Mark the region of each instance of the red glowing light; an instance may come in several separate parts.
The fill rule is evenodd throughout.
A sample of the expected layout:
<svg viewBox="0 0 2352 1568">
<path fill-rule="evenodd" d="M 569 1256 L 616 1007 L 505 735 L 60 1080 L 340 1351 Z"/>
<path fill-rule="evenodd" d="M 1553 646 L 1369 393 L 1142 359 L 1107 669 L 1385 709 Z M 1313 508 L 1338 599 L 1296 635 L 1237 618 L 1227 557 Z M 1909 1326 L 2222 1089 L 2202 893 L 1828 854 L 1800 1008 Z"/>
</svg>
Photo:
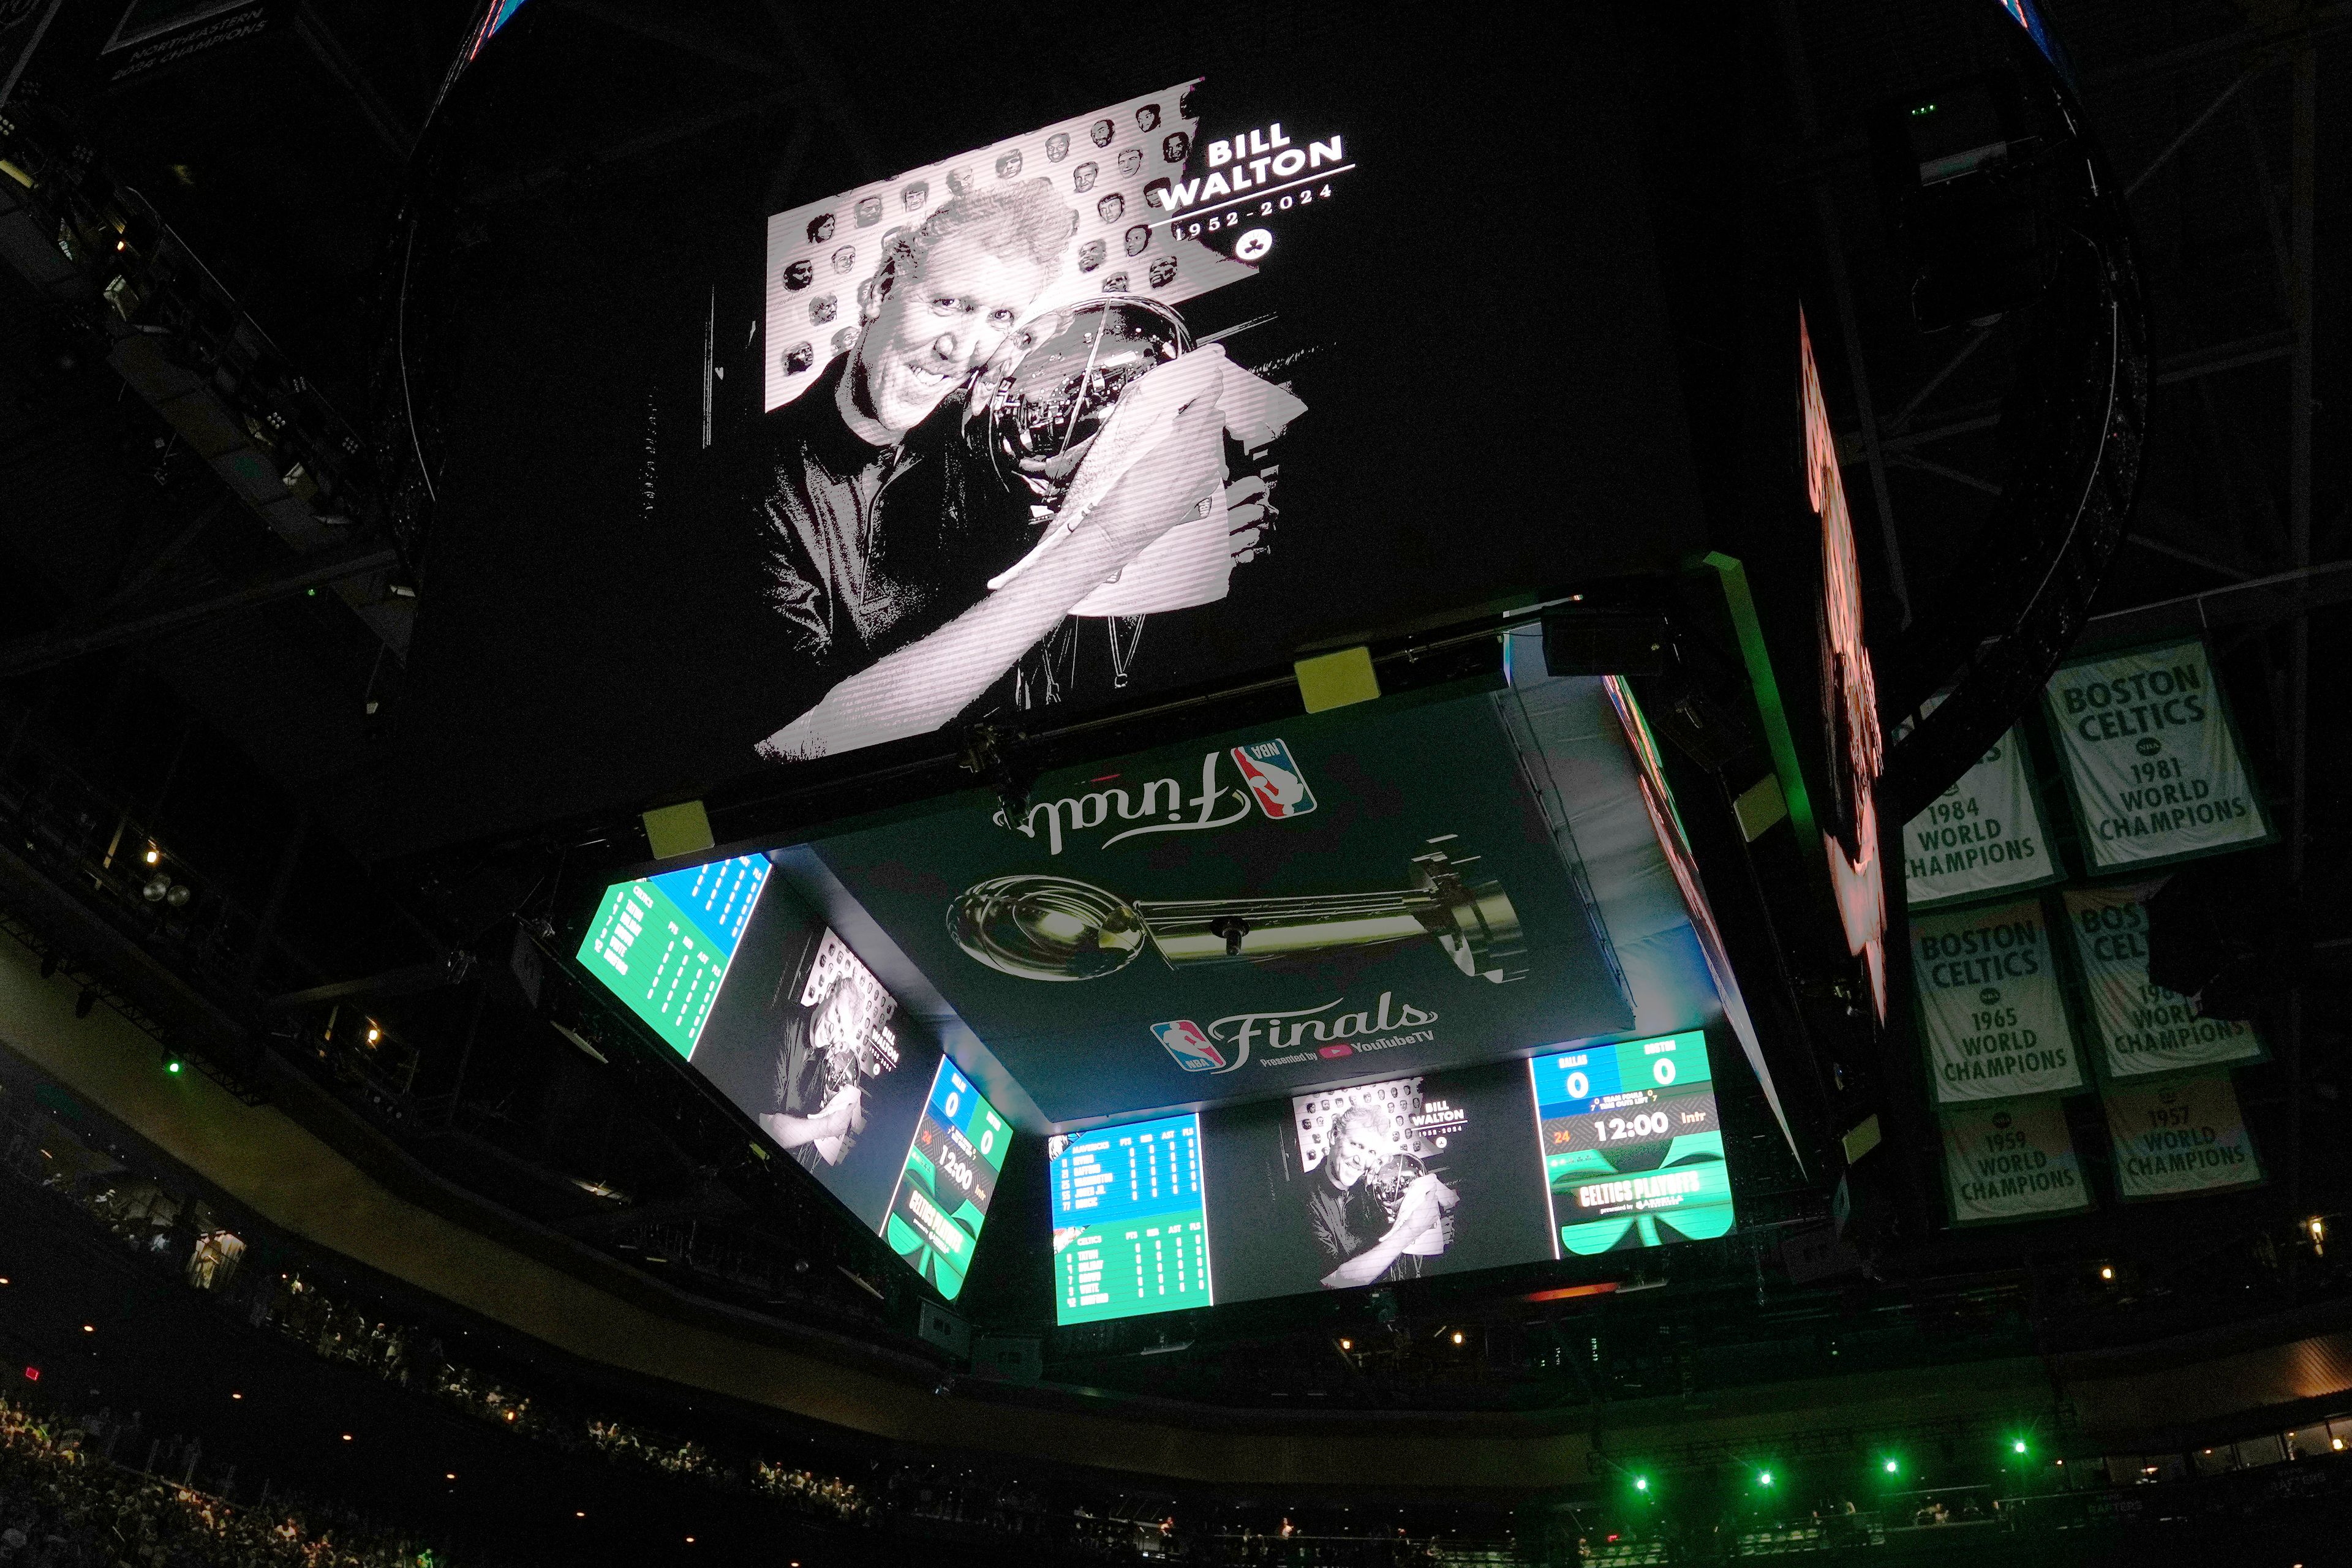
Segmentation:
<svg viewBox="0 0 2352 1568">
<path fill-rule="evenodd" d="M 1844 742 L 1843 790 L 1852 815 L 1852 846 L 1832 834 L 1823 837 L 1848 951 L 1865 960 L 1877 1016 L 1884 1021 L 1887 1005 L 1884 938 L 1886 924 L 1884 872 L 1874 796 L 1885 762 L 1873 668 L 1864 636 L 1860 573 L 1835 446 L 1805 321 L 1800 310 L 1801 395 L 1810 502 L 1822 520 L 1824 606 L 1822 625 L 1824 677 Z"/>
</svg>

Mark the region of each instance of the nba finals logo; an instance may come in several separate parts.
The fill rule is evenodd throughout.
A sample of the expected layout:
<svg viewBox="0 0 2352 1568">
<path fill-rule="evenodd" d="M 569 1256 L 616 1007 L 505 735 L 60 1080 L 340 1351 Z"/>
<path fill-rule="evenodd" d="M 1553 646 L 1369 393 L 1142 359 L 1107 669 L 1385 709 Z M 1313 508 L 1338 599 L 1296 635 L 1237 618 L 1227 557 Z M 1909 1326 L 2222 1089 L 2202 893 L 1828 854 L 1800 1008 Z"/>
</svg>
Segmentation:
<svg viewBox="0 0 2352 1568">
<path fill-rule="evenodd" d="M 1314 810 L 1317 802 L 1284 741 L 1277 739 L 1233 748 L 1231 753 L 1264 816 L 1277 820 L 1307 815 Z"/>
<path fill-rule="evenodd" d="M 1176 1020 L 1150 1025 L 1152 1032 L 1182 1069 L 1188 1072 L 1215 1071 L 1225 1068 L 1225 1058 L 1203 1030 L 1191 1020 Z"/>
</svg>

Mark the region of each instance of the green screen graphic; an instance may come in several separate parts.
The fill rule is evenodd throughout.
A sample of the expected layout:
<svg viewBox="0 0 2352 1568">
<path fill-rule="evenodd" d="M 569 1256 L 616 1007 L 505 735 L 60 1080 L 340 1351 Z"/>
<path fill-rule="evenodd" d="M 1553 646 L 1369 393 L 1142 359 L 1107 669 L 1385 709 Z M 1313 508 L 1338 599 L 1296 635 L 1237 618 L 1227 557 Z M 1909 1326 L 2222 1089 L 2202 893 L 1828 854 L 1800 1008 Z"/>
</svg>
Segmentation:
<svg viewBox="0 0 2352 1568">
<path fill-rule="evenodd" d="M 610 886 L 576 958 L 679 1055 L 690 1057 L 771 868 L 766 858 L 748 855 Z"/>
<path fill-rule="evenodd" d="M 1533 1059 L 1530 1066 L 1555 1234 L 1561 1257 L 1724 1237 L 1736 1220 L 1704 1035 L 1692 1031 L 1668 1037 L 1559 1053 Z"/>
<path fill-rule="evenodd" d="M 1010 1141 L 1011 1128 L 950 1061 L 941 1060 L 880 1234 L 903 1260 L 934 1283 L 944 1298 L 954 1300 L 961 1292 Z"/>
<path fill-rule="evenodd" d="M 1202 1185 L 1199 1116 L 1188 1114 L 1098 1130 L 1057 1140 L 1051 1162 L 1057 1323 L 1063 1325 L 1213 1304 L 1207 1225 Z"/>
</svg>

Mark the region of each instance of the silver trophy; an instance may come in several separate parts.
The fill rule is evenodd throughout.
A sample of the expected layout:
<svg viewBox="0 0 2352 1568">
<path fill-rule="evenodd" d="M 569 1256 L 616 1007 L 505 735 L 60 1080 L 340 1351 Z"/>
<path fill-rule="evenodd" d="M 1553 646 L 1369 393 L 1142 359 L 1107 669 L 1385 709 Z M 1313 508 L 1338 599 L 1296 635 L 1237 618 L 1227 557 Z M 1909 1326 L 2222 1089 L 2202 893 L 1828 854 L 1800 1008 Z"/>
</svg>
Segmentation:
<svg viewBox="0 0 2352 1568">
<path fill-rule="evenodd" d="M 1150 300 L 1117 294 L 1071 306 L 1045 322 L 1042 335 L 996 386 L 988 402 L 990 448 L 1003 481 L 1028 489 L 1039 516 L 1058 511 L 1083 447 L 1112 416 L 1121 392 L 1142 374 L 1193 348 L 1191 333 L 1174 311 Z"/>
<path fill-rule="evenodd" d="M 1465 873 L 1478 858 L 1457 856 L 1432 840 L 1430 848 L 1412 858 L 1412 886 L 1379 891 L 1294 897 L 1136 901 L 1132 904 L 1100 888 L 1073 879 L 1031 874 L 999 877 L 974 885 L 950 905 L 945 921 L 954 942 L 974 960 L 1013 976 L 1041 981 L 1084 981 L 1125 969 L 1150 944 L 1171 967 L 1292 958 L 1433 940 L 1464 976 L 1499 984 L 1523 977 L 1524 938 L 1517 912 L 1499 881 L 1473 879 Z"/>
</svg>

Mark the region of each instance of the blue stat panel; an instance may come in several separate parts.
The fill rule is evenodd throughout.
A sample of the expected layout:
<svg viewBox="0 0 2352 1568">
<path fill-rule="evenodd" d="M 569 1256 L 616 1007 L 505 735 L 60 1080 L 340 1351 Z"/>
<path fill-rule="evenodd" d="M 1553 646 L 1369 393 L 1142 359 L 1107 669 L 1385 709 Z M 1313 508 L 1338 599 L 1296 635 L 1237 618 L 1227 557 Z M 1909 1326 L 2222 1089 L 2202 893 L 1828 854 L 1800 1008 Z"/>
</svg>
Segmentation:
<svg viewBox="0 0 2352 1568">
<path fill-rule="evenodd" d="M 1072 1324 L 1213 1304 L 1207 1222 L 1202 1189 L 1199 1117 L 1189 1114 L 1072 1134 L 1050 1163 L 1058 1324 Z"/>
<path fill-rule="evenodd" d="M 689 1058 L 772 867 L 764 857 L 750 856 L 705 864 L 610 887 L 577 955 L 580 962 L 672 1047 Z"/>
</svg>

